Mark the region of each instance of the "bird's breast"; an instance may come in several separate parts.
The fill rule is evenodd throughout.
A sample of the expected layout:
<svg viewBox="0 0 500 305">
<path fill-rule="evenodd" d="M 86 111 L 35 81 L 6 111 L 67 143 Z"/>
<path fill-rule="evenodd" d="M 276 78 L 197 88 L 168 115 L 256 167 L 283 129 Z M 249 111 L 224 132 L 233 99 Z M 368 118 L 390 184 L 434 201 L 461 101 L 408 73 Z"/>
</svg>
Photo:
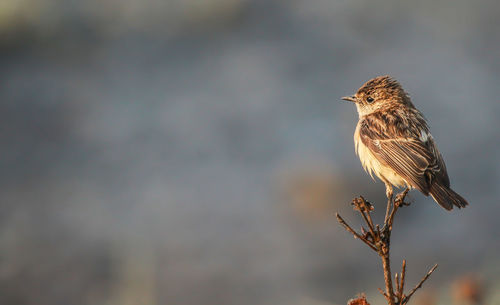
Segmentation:
<svg viewBox="0 0 500 305">
<path fill-rule="evenodd" d="M 390 167 L 386 166 L 380 162 L 369 148 L 361 140 L 359 132 L 360 128 L 360 124 L 358 122 L 354 136 L 355 150 L 365 171 L 373 178 L 373 174 L 374 174 L 383 181 L 389 182 L 393 185 L 399 187 L 399 186 L 410 185 Z"/>
</svg>

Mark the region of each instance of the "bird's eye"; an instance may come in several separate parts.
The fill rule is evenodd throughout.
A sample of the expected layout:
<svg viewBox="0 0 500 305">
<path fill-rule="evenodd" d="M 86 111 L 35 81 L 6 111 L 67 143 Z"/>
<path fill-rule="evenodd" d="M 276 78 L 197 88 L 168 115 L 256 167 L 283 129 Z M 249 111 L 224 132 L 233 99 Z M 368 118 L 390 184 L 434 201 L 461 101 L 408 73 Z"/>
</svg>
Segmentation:
<svg viewBox="0 0 500 305">
<path fill-rule="evenodd" d="M 371 97 L 367 97 L 366 100 L 368 103 L 371 103 L 375 100 Z"/>
</svg>

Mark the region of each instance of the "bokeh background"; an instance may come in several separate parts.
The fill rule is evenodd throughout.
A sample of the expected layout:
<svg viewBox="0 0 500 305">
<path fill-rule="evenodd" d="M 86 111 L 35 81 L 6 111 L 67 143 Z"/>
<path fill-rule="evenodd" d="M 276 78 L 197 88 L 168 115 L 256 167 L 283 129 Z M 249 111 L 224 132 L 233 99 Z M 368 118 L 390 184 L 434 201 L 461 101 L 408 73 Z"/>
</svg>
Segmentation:
<svg viewBox="0 0 500 305">
<path fill-rule="evenodd" d="M 352 93 L 364 82 L 377 75 L 390 74 L 400 81 L 427 118 L 447 164 L 453 187 L 471 202 L 468 209 L 447 213 L 430 199 L 412 191 L 412 206 L 401 210 L 393 237 L 393 267 L 397 270 L 403 257 L 408 260 L 408 287 L 413 286 L 436 261 L 441 266 L 417 294 L 414 304 L 500 304 L 500 236 L 499 232 L 500 164 L 500 55 L 500 1 L 238 0 L 101 0 L 79 1 L 51 0 L 0 0 L 0 180 L 0 304 L 153 304 L 305 304 L 309 305 L 342 304 L 359 292 L 365 292 L 372 305 L 385 303 L 376 290 L 384 285 L 379 258 L 337 225 L 334 214 L 338 210 L 350 223 L 360 223 L 348 202 L 361 193 L 374 202 L 379 221 L 385 208 L 383 183 L 372 181 L 364 172 L 354 152 L 352 137 L 357 119 L 354 106 L 338 98 Z"/>
</svg>

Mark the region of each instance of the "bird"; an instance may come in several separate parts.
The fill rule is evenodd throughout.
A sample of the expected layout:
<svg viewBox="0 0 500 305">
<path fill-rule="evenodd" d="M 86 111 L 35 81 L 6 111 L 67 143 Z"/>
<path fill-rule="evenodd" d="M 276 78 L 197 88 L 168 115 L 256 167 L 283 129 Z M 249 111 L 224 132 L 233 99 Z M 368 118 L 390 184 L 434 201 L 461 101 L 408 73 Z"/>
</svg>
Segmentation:
<svg viewBox="0 0 500 305">
<path fill-rule="evenodd" d="M 461 208 L 467 207 L 468 203 L 464 198 L 450 188 L 450 181 L 444 160 L 437 147 L 424 116 L 413 104 L 409 96 L 398 81 L 388 75 L 372 78 L 361 86 L 354 95 L 342 97 L 343 100 L 353 102 L 356 106 L 359 118 L 354 135 L 355 150 L 365 171 L 373 178 L 373 173 L 385 184 L 387 197 L 391 200 L 393 195 L 393 187 L 406 187 L 408 191 L 415 188 L 426 196 L 431 196 L 442 207 L 447 210 L 452 210 L 454 206 Z"/>
</svg>

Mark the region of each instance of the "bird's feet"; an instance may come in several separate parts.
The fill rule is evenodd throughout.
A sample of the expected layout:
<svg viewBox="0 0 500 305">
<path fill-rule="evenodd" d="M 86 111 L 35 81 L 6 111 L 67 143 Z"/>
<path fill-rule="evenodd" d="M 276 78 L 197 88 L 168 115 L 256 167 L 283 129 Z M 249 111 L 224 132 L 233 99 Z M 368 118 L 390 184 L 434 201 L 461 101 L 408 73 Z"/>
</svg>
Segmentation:
<svg viewBox="0 0 500 305">
<path fill-rule="evenodd" d="M 411 203 L 407 202 L 404 201 L 407 195 L 410 190 L 409 188 L 406 188 L 404 191 L 396 195 L 395 199 L 394 204 L 398 206 L 398 207 L 409 206 L 410 204 Z"/>
</svg>

